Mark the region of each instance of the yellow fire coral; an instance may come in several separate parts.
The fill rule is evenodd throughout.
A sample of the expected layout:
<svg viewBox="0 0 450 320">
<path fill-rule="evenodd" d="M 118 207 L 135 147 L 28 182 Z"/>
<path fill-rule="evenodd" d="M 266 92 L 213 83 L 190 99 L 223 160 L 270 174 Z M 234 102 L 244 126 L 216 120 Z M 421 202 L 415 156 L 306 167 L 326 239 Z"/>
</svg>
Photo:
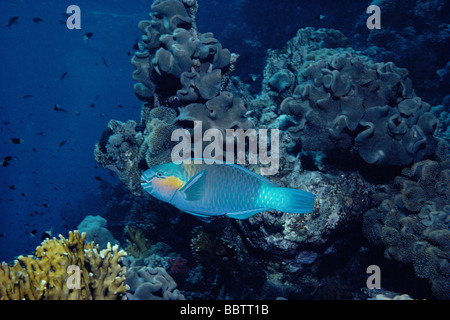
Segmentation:
<svg viewBox="0 0 450 320">
<path fill-rule="evenodd" d="M 128 245 L 126 249 L 128 254 L 134 257 L 139 258 L 143 258 L 148 257 L 149 253 L 150 245 L 143 232 L 143 230 L 129 226 L 126 226 L 125 230 L 127 235 L 130 240 L 127 240 Z"/>
<path fill-rule="evenodd" d="M 60 239 L 46 239 L 36 249 L 35 256 L 19 256 L 12 266 L 4 262 L 0 265 L 0 300 L 17 300 L 21 299 L 40 300 L 91 300 L 124 299 L 127 287 L 124 283 L 126 268 L 119 263 L 120 258 L 126 255 L 125 251 L 119 250 L 117 245 L 112 247 L 109 243 L 107 249 L 99 251 L 98 246 L 93 243 L 85 243 L 86 234 L 78 231 L 69 232 L 69 240 L 60 235 Z"/>
</svg>

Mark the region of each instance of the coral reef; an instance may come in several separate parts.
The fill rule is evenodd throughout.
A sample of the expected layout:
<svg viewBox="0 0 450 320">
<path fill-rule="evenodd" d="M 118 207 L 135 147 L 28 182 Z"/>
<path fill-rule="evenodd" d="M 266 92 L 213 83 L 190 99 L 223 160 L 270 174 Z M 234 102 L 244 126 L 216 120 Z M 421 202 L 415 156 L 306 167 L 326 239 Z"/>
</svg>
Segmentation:
<svg viewBox="0 0 450 320">
<path fill-rule="evenodd" d="M 128 225 L 124 228 L 129 240 L 127 238 L 127 246 L 126 250 L 128 254 L 134 257 L 139 258 L 148 257 L 148 251 L 150 248 L 149 242 L 143 234 L 142 230 L 133 228 L 133 227 Z"/>
<path fill-rule="evenodd" d="M 142 118 L 141 122 L 147 125 L 139 125 L 134 120 L 129 120 L 125 123 L 116 120 L 112 120 L 108 123 L 108 127 L 104 131 L 101 138 L 95 147 L 94 153 L 96 161 L 104 167 L 117 173 L 119 178 L 134 195 L 143 195 L 139 181 L 141 174 L 149 167 L 170 161 L 170 152 L 172 144 L 170 138 L 172 131 L 178 127 L 173 124 L 175 119 L 175 110 L 165 107 L 159 107 L 152 109 L 144 105 L 142 111 Z"/>
<path fill-rule="evenodd" d="M 446 290 L 447 246 L 448 231 L 444 227 L 448 206 L 443 199 L 444 185 L 448 172 L 436 134 L 440 127 L 430 105 L 415 95 L 407 70 L 398 67 L 391 62 L 377 62 L 347 47 L 348 40 L 341 32 L 331 29 L 300 29 L 282 50 L 270 50 L 264 74 L 262 93 L 255 98 L 250 96 L 244 84 L 230 76 L 236 58 L 209 33 L 200 34 L 195 24 L 197 1 L 162 0 L 153 2 L 151 20 L 141 21 L 142 41 L 133 59 L 136 96 L 143 102 L 140 122 L 111 120 L 95 147 L 96 160 L 104 167 L 113 170 L 134 196 L 130 201 L 127 221 L 130 252 L 143 259 L 129 259 L 127 281 L 130 287 L 127 297 L 142 299 L 174 299 L 186 297 L 229 298 L 287 298 L 340 297 L 349 298 L 361 285 L 353 275 L 361 273 L 360 258 L 365 254 L 361 244 L 360 224 L 365 211 L 365 231 L 374 242 L 390 244 L 386 252 L 402 261 L 413 262 L 419 276 L 429 279 L 437 295 L 441 297 Z M 170 160 L 171 134 L 177 128 L 192 130 L 192 121 L 201 120 L 203 131 L 212 128 L 280 128 L 280 162 L 278 174 L 269 178 L 278 185 L 313 192 L 318 198 L 314 211 L 306 216 L 271 211 L 264 212 L 245 220 L 215 219 L 213 223 L 194 228 L 192 220 L 143 193 L 139 181 L 140 174 L 148 168 Z M 396 179 L 397 196 L 375 194 L 375 185 L 359 170 L 366 167 L 380 172 L 387 166 L 405 167 L 415 163 L 411 169 L 405 169 L 403 177 Z M 189 237 L 195 265 L 178 255 L 160 252 L 144 238 L 165 242 L 185 253 Z M 337 153 L 345 156 L 345 161 L 361 158 L 354 168 L 345 169 L 322 159 Z M 190 291 L 178 292 L 173 277 L 189 285 Z M 415 262 L 408 252 L 410 247 L 426 253 Z M 313 160 L 316 172 L 306 163 L 305 154 Z M 371 209 L 379 199 L 384 200 L 379 209 Z M 441 153 L 440 160 L 430 160 L 435 152 Z M 329 268 L 330 262 L 340 261 L 336 268 Z M 257 172 L 257 165 L 246 165 L 248 169 Z M 422 173 L 433 178 L 419 178 Z"/>
<path fill-rule="evenodd" d="M 91 300 L 124 299 L 126 290 L 125 279 L 125 270 L 120 261 L 122 257 L 126 256 L 126 252 L 119 250 L 117 245 L 112 247 L 108 244 L 107 249 L 101 250 L 92 243 L 85 243 L 86 234 L 75 231 L 69 233 L 69 238 L 67 239 L 60 235 L 60 239 L 46 239 L 41 245 L 36 248 L 35 256 L 20 256 L 10 265 L 3 262 L 0 269 L 0 298 L 17 300 L 21 299 L 38 300 Z M 70 275 L 68 266 L 78 266 L 80 271 L 80 288 L 71 289 L 66 285 Z"/>
<path fill-rule="evenodd" d="M 450 143 L 450 111 L 449 113 L 450 107 L 450 96 L 449 94 L 447 105 L 440 105 L 432 107 L 432 112 L 438 117 L 439 121 L 439 127 L 437 132 L 437 136 L 441 137 L 446 140 L 449 145 Z"/>
<path fill-rule="evenodd" d="M 229 49 L 223 49 L 219 41 L 210 33 L 200 34 L 193 22 L 196 12 L 189 9 L 193 6 L 198 6 L 196 1 L 166 0 L 153 2 L 151 20 L 144 20 L 139 23 L 139 28 L 143 34 L 139 52 L 134 55 L 132 62 L 136 69 L 132 76 L 136 80 L 135 91 L 139 99 L 149 101 L 156 92 L 163 98 L 176 95 L 181 101 L 197 102 L 211 99 L 227 86 L 228 78 L 227 73 L 231 71 L 237 56 L 230 53 Z M 178 85 L 175 85 L 174 79 L 178 79 Z"/>
<path fill-rule="evenodd" d="M 413 300 L 413 298 L 407 294 L 401 294 L 393 292 L 383 289 L 369 289 L 365 288 L 364 290 L 363 288 L 364 293 L 369 297 L 368 300 Z"/>
<path fill-rule="evenodd" d="M 124 261 L 127 267 L 126 278 L 125 284 L 129 286 L 127 293 L 128 299 L 133 300 L 183 300 L 185 299 L 183 295 L 180 291 L 176 289 L 177 285 L 173 279 L 163 267 L 155 267 L 155 268 L 148 266 L 148 262 L 143 259 L 135 259 L 132 257 L 128 257 Z"/>
<path fill-rule="evenodd" d="M 169 273 L 172 275 L 175 280 L 185 280 L 187 277 L 189 273 L 190 269 L 187 264 L 188 260 L 183 258 L 179 256 L 177 258 L 173 259 L 168 259 L 168 261 L 170 265 Z"/>
<path fill-rule="evenodd" d="M 244 116 L 247 111 L 245 107 L 242 99 L 233 96 L 232 92 L 222 92 L 219 96 L 215 97 L 204 104 L 196 103 L 190 104 L 183 108 L 180 108 L 180 114 L 177 118 L 177 120 L 198 121 L 202 121 L 202 130 L 206 130 L 212 128 L 224 129 L 238 127 L 244 130 L 246 130 L 253 127 L 253 123 Z"/>
<path fill-rule="evenodd" d="M 266 89 L 270 90 L 275 85 L 276 92 L 268 95 L 279 97 L 277 86 L 283 85 L 284 91 L 281 97 L 285 97 L 277 111 L 269 106 L 261 111 L 262 115 L 273 110 L 277 115 L 286 114 L 290 123 L 288 130 L 295 141 L 301 145 L 302 151 L 349 151 L 360 156 L 365 162 L 371 164 L 404 166 L 420 160 L 434 152 L 437 142 L 433 135 L 438 127 L 438 119 L 430 112 L 431 106 L 415 95 L 406 69 L 397 68 L 393 63 L 375 63 L 367 57 L 359 54 L 350 49 L 315 49 L 317 44 L 305 46 L 308 42 L 305 36 L 312 39 L 332 37 L 335 43 L 338 33 L 324 33 L 322 29 L 314 33 L 309 29 L 298 32 L 297 39 L 291 40 L 285 53 L 272 54 L 266 68 L 266 78 L 271 79 Z M 280 73 L 287 74 L 296 75 L 295 83 L 277 84 Z"/>
<path fill-rule="evenodd" d="M 136 129 L 137 125 L 135 121 L 130 120 L 125 123 L 116 120 L 112 120 L 108 123 L 108 127 L 103 132 L 99 141 L 95 146 L 94 155 L 97 162 L 104 167 L 118 174 L 119 179 L 126 185 L 129 190 L 135 194 L 142 194 L 140 186 L 138 182 L 140 178 L 141 172 L 139 166 L 141 158 L 139 157 L 140 153 L 140 147 L 144 140 L 142 132 Z"/>
<path fill-rule="evenodd" d="M 96 244 L 98 244 L 100 249 L 106 249 L 109 242 L 112 246 L 120 243 L 116 240 L 115 240 L 111 233 L 106 227 L 107 221 L 100 216 L 96 216 L 88 215 L 83 220 L 78 226 L 77 229 L 82 233 L 86 233 L 86 237 L 85 241 L 89 242 L 93 242 Z"/>
<path fill-rule="evenodd" d="M 137 82 L 134 87 L 137 97 L 146 102 L 142 105 L 141 118 L 139 124 L 132 120 L 125 122 L 111 120 L 96 145 L 94 152 L 96 161 L 104 167 L 116 172 L 121 180 L 134 195 L 142 195 L 139 180 L 141 173 L 150 167 L 170 161 L 170 151 L 174 144 L 171 140 L 171 135 L 174 130 L 195 120 L 204 121 L 203 129 L 216 128 L 223 130 L 236 127 L 246 129 L 253 126 L 252 122 L 246 118 L 247 109 L 241 99 L 230 92 L 231 87 L 230 74 L 233 70 L 237 56 L 224 49 L 218 40 L 214 38 L 212 33 L 199 33 L 194 22 L 198 6 L 196 1 L 166 0 L 157 0 L 152 5 L 151 19 L 139 22 L 139 29 L 143 32 L 142 40 L 139 44 L 139 51 L 133 56 L 132 63 L 136 69 L 132 76 Z"/>
<path fill-rule="evenodd" d="M 383 28 L 371 30 L 369 34 L 361 39 L 361 49 L 363 53 L 379 61 L 392 61 L 397 64 L 408 69 L 419 94 L 432 104 L 440 104 L 444 96 L 448 94 L 450 87 L 448 80 L 442 79 L 437 71 L 444 69 L 449 60 L 446 52 L 450 38 L 450 28 L 448 22 L 448 13 L 450 9 L 450 5 L 447 1 L 435 0 L 419 0 L 403 1 L 375 0 L 371 3 L 379 6 L 383 17 Z M 358 25 L 364 23 L 362 19 Z M 417 63 L 419 60 L 426 63 Z"/>
<path fill-rule="evenodd" d="M 450 213 L 450 157 L 447 150 L 441 160 L 424 160 L 416 163 L 409 168 L 404 169 L 401 176 L 396 177 L 392 186 L 386 185 L 380 186 L 378 191 L 374 196 L 380 204 L 365 213 L 364 218 L 363 230 L 369 240 L 377 244 L 382 244 L 386 245 L 385 254 L 388 258 L 412 264 L 418 277 L 429 279 L 434 294 L 440 299 L 449 299 L 450 287 L 449 261 L 450 243 L 449 219 Z"/>
</svg>

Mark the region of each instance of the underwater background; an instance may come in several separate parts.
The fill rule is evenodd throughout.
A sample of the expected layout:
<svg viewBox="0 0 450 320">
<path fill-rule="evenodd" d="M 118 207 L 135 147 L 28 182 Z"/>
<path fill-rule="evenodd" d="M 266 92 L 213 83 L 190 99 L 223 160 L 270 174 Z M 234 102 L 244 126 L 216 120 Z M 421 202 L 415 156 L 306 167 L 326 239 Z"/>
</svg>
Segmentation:
<svg viewBox="0 0 450 320">
<path fill-rule="evenodd" d="M 23 1 L 0 2 L 0 65 L 0 145 L 0 261 L 5 261 L 0 270 L 0 298 L 155 299 L 362 299 L 381 298 L 450 299 L 449 232 L 450 162 L 448 148 L 450 137 L 450 41 L 450 5 L 448 1 L 422 0 L 326 1 L 175 0 L 93 1 Z M 177 128 L 193 129 L 192 120 L 203 121 L 203 128 L 280 129 L 280 173 L 268 178 L 278 185 L 305 190 L 317 196 L 314 212 L 302 215 L 268 211 L 244 220 L 221 218 L 205 223 L 143 193 L 138 180 L 144 170 L 170 160 L 170 133 Z M 47 272 L 44 277 L 67 279 L 66 267 L 86 260 L 90 271 L 98 267 L 94 287 L 116 286 L 117 291 L 87 292 L 89 279 L 77 295 L 65 287 L 42 286 L 41 278 L 33 274 L 39 267 Z M 74 4 L 81 8 L 81 29 L 67 29 L 67 8 Z M 369 29 L 366 24 L 369 4 L 381 8 L 381 29 Z M 381 289 L 367 289 L 368 267 L 375 264 L 381 271 Z M 104 277 L 119 277 L 123 282 L 110 284 Z M 48 262 L 42 252 L 56 252 Z M 55 273 L 54 261 L 65 268 Z M 248 169 L 257 172 L 259 166 L 247 165 Z M 17 277 L 19 270 L 29 277 Z M 96 252 L 91 241 L 100 246 Z"/>
</svg>

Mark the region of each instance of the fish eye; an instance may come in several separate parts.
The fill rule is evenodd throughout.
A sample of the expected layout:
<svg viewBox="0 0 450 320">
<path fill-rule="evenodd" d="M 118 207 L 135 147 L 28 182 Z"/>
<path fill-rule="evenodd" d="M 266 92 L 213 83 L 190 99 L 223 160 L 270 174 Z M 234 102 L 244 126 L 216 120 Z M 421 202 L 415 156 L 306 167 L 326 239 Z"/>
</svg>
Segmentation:
<svg viewBox="0 0 450 320">
<path fill-rule="evenodd" d="M 162 173 L 161 172 L 157 172 L 156 174 L 158 177 L 162 177 Z"/>
</svg>

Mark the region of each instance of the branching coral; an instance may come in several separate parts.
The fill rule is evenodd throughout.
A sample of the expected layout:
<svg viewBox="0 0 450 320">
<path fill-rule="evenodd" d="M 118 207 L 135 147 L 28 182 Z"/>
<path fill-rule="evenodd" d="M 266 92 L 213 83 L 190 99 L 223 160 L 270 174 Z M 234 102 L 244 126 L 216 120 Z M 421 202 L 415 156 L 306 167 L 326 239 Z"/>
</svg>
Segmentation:
<svg viewBox="0 0 450 320">
<path fill-rule="evenodd" d="M 127 254 L 123 250 L 119 251 L 117 245 L 100 251 L 93 243 L 85 243 L 86 233 L 75 232 L 69 232 L 69 238 L 67 239 L 60 235 L 60 239 L 48 239 L 36 248 L 35 256 L 20 256 L 11 266 L 3 262 L 0 269 L 0 298 L 10 300 L 26 299 L 35 300 L 76 300 L 80 299 L 88 300 L 124 299 L 127 287 L 124 283 L 125 279 L 125 269 L 119 260 Z M 67 283 L 71 275 L 68 271 L 68 266 L 75 266 L 80 269 L 80 288 L 69 288 Z"/>
<path fill-rule="evenodd" d="M 143 258 L 148 256 L 148 252 L 150 248 L 150 244 L 143 234 L 142 230 L 130 226 L 126 226 L 125 231 L 129 239 L 127 241 L 128 245 L 126 249 L 129 254 L 134 257 L 139 258 Z"/>
</svg>

